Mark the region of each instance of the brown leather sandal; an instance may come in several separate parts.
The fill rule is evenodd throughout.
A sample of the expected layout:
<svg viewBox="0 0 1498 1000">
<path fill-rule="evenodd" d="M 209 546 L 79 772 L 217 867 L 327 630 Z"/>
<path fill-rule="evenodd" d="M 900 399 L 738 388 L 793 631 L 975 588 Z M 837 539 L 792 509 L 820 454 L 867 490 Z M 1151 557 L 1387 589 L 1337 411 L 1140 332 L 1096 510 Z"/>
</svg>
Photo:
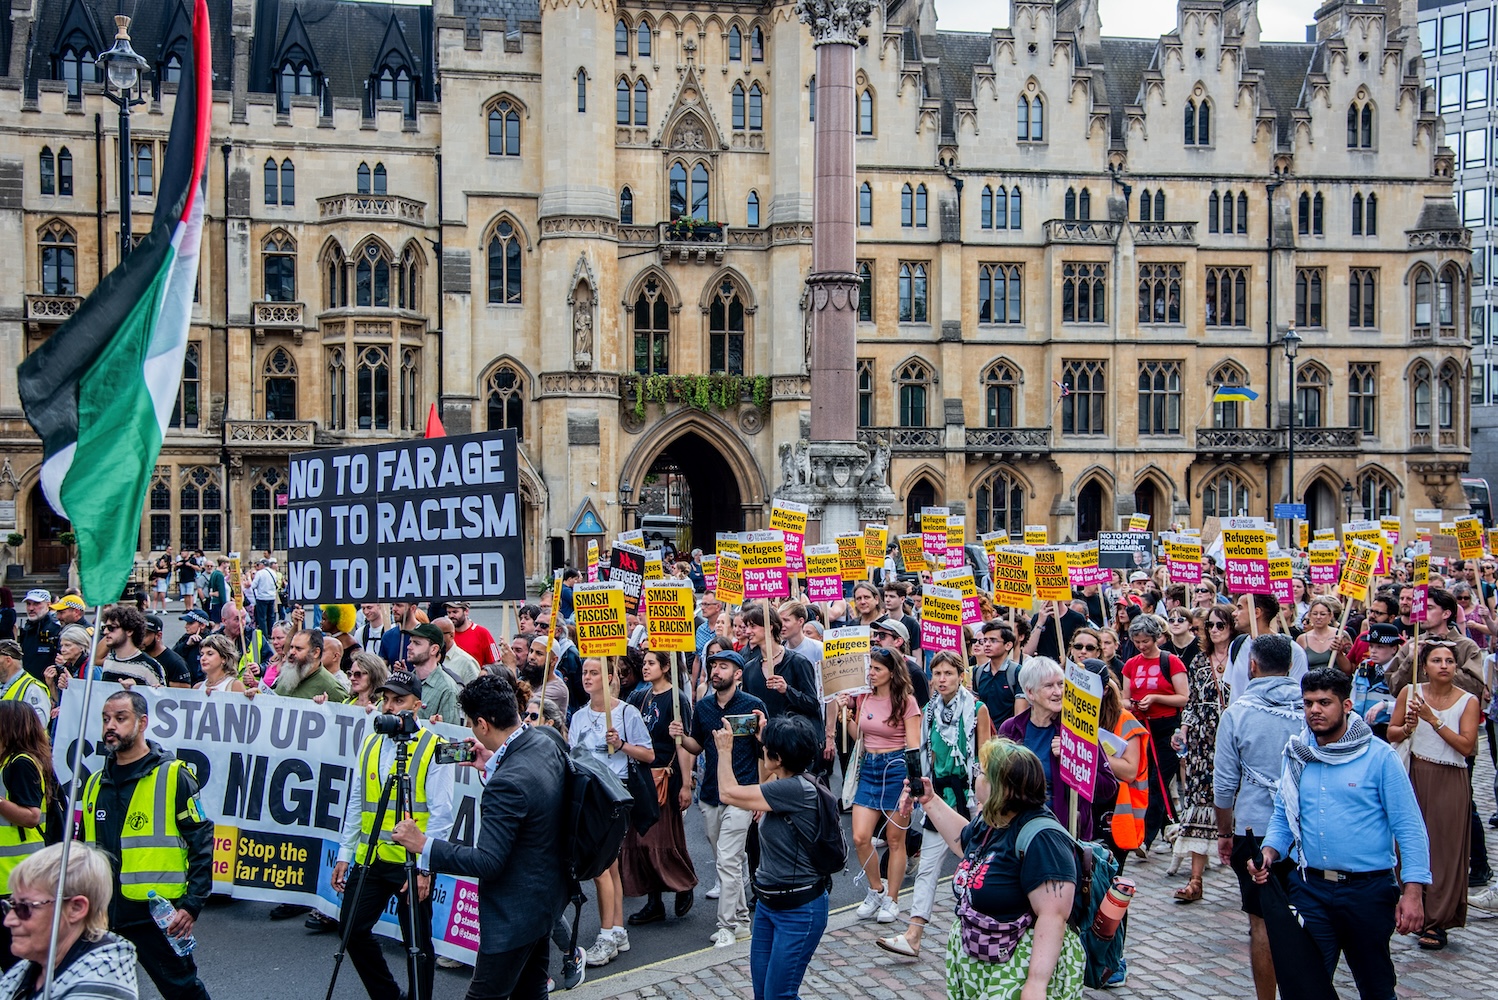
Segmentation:
<svg viewBox="0 0 1498 1000">
<path fill-rule="evenodd" d="M 1191 877 L 1185 886 L 1175 891 L 1174 896 L 1177 902 L 1188 903 L 1201 900 L 1203 896 L 1203 882 L 1201 877 Z"/>
</svg>

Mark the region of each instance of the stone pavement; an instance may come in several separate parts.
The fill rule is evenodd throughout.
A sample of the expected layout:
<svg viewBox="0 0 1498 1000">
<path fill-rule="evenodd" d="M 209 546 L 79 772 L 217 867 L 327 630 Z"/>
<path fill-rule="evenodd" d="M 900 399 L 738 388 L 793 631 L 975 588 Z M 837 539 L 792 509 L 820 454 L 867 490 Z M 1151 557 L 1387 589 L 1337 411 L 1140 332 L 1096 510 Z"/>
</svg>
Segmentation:
<svg viewBox="0 0 1498 1000">
<path fill-rule="evenodd" d="M 1127 872 L 1139 886 L 1131 911 L 1127 949 L 1130 977 L 1126 988 L 1086 992 L 1090 999 L 1134 1000 L 1167 996 L 1175 1000 L 1209 1000 L 1254 997 L 1247 947 L 1247 918 L 1240 912 L 1236 880 L 1227 868 L 1209 867 L 1203 901 L 1188 905 L 1176 904 L 1171 896 L 1189 874 L 1189 864 L 1176 876 L 1166 875 L 1169 857 L 1157 854 L 1144 863 L 1132 858 Z M 804 1000 L 847 1000 L 858 995 L 878 1000 L 946 1000 L 943 960 L 951 912 L 946 882 L 938 891 L 938 919 L 927 931 L 920 960 L 903 960 L 877 949 L 874 938 L 904 929 L 904 922 L 883 925 L 857 920 L 850 905 L 835 912 L 800 991 Z M 594 979 L 567 995 L 568 1000 L 691 1000 L 753 998 L 748 966 L 748 941 L 727 949 L 706 948 L 642 968 Z M 1472 909 L 1467 928 L 1451 931 L 1449 948 L 1440 952 L 1420 951 L 1413 937 L 1396 937 L 1392 946 L 1400 998 L 1492 998 L 1498 981 L 1498 917 Z M 1480 814 L 1485 820 L 1494 810 L 1492 769 L 1482 740 L 1476 786 Z M 1336 984 L 1342 997 L 1358 996 L 1345 964 L 1340 964 Z M 1487 828 L 1490 851 L 1498 861 L 1498 831 Z"/>
</svg>

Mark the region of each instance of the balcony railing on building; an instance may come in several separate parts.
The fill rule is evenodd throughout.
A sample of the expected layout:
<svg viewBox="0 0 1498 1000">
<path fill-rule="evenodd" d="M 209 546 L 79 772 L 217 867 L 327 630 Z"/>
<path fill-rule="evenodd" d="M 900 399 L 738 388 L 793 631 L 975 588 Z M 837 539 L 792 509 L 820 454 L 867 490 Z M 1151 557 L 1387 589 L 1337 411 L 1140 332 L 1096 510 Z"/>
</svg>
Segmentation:
<svg viewBox="0 0 1498 1000">
<path fill-rule="evenodd" d="M 1097 220 L 1082 220 L 1052 219 L 1044 223 L 1046 243 L 1083 244 L 1113 244 L 1117 242 L 1120 224 L 1116 222 Z"/>
<path fill-rule="evenodd" d="M 272 330 L 287 330 L 294 333 L 297 345 L 300 345 L 304 331 L 306 312 L 305 304 L 298 302 L 261 301 L 253 303 L 253 321 L 256 342 L 263 342 L 266 332 Z"/>
<path fill-rule="evenodd" d="M 25 297 L 26 303 L 26 319 L 30 322 L 49 324 L 60 324 L 70 318 L 82 303 L 83 297 L 79 295 L 66 295 L 27 293 Z"/>
<path fill-rule="evenodd" d="M 1038 457 L 1050 451 L 1050 428 L 980 428 L 965 428 L 965 450 L 970 455 L 1001 460 L 1013 460 Z"/>
<path fill-rule="evenodd" d="M 340 219 L 383 219 L 424 224 L 426 202 L 393 195 L 359 194 L 341 194 L 318 199 L 320 221 L 334 221 Z"/>
<path fill-rule="evenodd" d="M 315 446 L 315 422 L 292 420 L 228 420 L 226 425 L 228 446 L 239 450 L 268 451 L 282 452 Z"/>
<path fill-rule="evenodd" d="M 1232 456 L 1255 455 L 1276 455 L 1288 452 L 1288 428 L 1199 428 L 1196 432 L 1196 451 L 1201 454 Z M 1348 453 L 1357 452 L 1361 443 L 1361 429 L 1356 427 L 1300 427 L 1295 429 L 1295 445 L 1298 453 L 1319 454 Z"/>
<path fill-rule="evenodd" d="M 886 442 L 894 452 L 923 452 L 943 449 L 945 429 L 937 427 L 902 427 L 863 427 L 858 429 L 858 440 L 867 446 L 874 447 L 881 439 Z"/>
</svg>

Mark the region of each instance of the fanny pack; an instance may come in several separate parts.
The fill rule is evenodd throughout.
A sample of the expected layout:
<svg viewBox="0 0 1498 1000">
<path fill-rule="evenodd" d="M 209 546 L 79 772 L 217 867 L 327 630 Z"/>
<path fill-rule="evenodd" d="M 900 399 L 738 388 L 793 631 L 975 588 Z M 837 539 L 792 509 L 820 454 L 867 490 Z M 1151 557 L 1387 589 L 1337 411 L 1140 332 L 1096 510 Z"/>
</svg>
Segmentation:
<svg viewBox="0 0 1498 1000">
<path fill-rule="evenodd" d="M 831 878 L 823 878 L 810 885 L 800 887 L 767 889 L 751 882 L 752 889 L 760 904 L 777 911 L 793 909 L 807 904 L 831 890 Z"/>
</svg>

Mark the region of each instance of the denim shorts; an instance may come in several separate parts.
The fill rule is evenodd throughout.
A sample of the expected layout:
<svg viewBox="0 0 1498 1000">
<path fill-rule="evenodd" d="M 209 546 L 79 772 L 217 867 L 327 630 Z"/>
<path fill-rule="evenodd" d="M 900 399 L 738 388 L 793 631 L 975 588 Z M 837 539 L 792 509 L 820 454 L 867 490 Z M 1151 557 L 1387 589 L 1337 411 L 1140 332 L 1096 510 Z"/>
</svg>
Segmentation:
<svg viewBox="0 0 1498 1000">
<path fill-rule="evenodd" d="M 904 789 L 907 773 L 903 749 L 884 752 L 865 752 L 860 765 L 858 785 L 853 804 L 876 810 L 891 811 L 897 809 Z"/>
</svg>

